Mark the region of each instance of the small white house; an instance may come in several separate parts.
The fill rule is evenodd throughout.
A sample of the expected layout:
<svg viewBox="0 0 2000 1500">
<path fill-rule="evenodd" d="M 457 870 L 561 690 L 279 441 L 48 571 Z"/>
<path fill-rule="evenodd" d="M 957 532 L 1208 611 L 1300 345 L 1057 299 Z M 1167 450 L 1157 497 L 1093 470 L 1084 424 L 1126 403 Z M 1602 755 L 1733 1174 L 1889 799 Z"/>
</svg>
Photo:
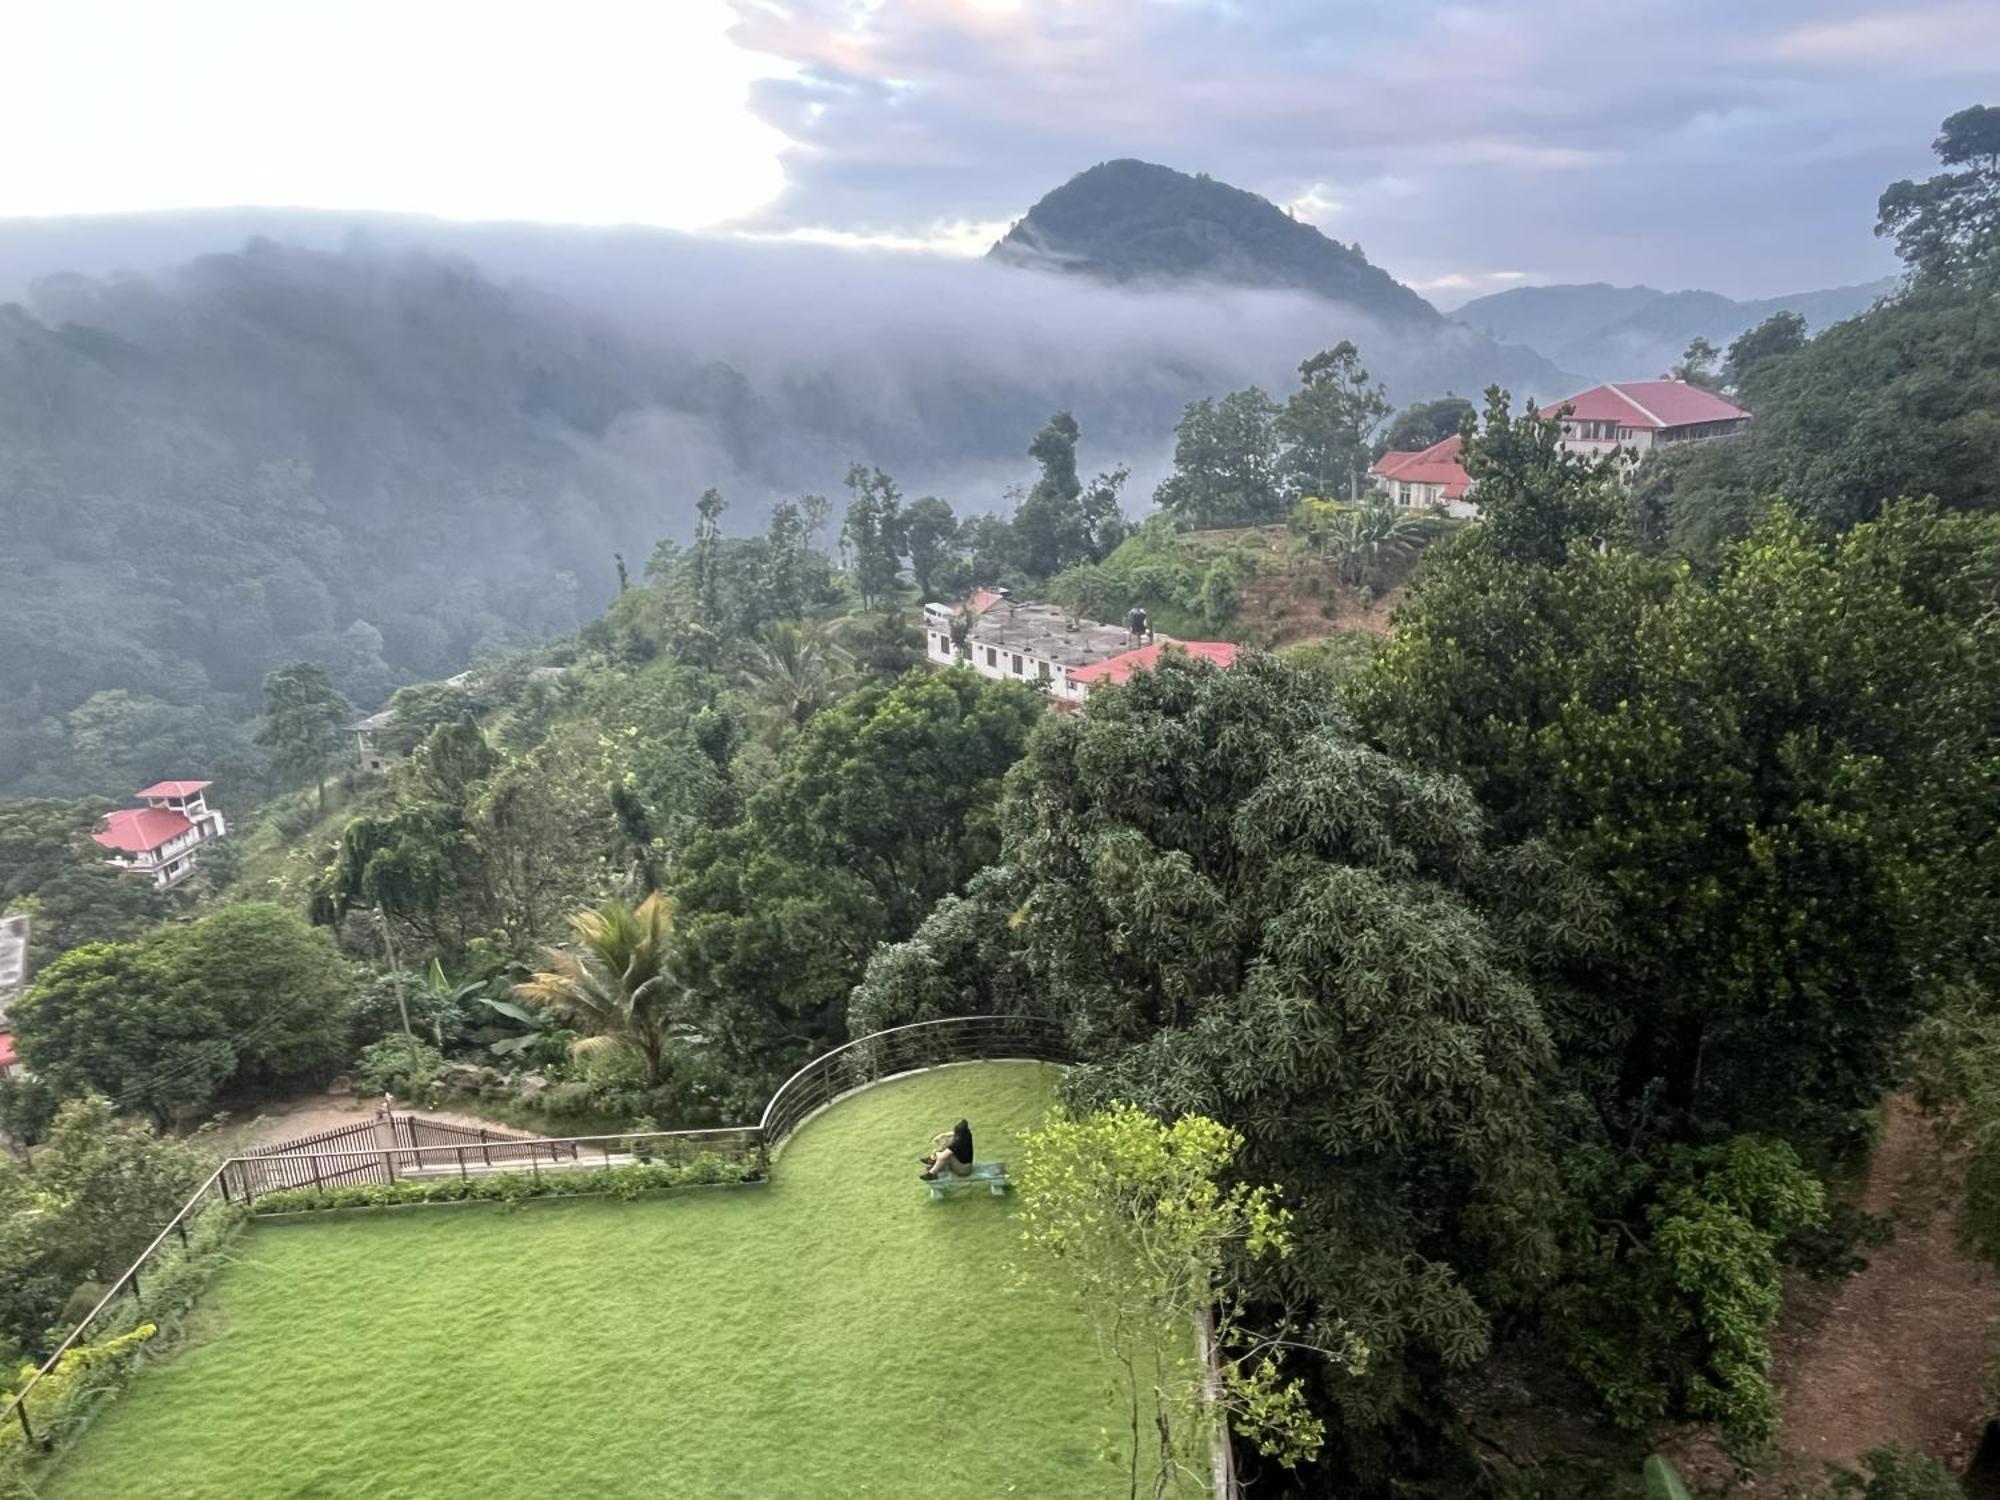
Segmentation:
<svg viewBox="0 0 2000 1500">
<path fill-rule="evenodd" d="M 113 811 L 100 820 L 91 839 L 109 852 L 108 861 L 126 871 L 147 875 L 162 889 L 176 886 L 194 872 L 197 848 L 227 835 L 223 814 L 207 807 L 204 794 L 210 781 L 163 781 L 136 794 L 145 807 Z"/>
</svg>

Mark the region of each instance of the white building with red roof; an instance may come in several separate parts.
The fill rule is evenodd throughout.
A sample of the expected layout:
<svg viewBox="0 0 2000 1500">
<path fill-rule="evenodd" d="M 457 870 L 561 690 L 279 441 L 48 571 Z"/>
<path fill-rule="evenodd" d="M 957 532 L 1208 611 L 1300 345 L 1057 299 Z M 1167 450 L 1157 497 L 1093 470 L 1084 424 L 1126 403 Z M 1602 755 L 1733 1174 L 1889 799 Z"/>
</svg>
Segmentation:
<svg viewBox="0 0 2000 1500">
<path fill-rule="evenodd" d="M 1592 456 L 1623 451 L 1636 460 L 1656 447 L 1728 436 L 1743 429 L 1751 414 L 1722 397 L 1683 380 L 1661 379 L 1599 385 L 1548 408 L 1546 414 L 1561 420 L 1564 449 Z"/>
<path fill-rule="evenodd" d="M 932 665 L 943 667 L 966 665 L 987 678 L 1044 684 L 1059 707 L 1082 703 L 1095 682 L 1124 682 L 1135 671 L 1155 667 L 1163 645 L 1177 646 L 1191 655 L 1226 667 L 1234 661 L 1238 648 L 1228 642 L 1183 642 L 1154 634 L 1140 619 L 1121 628 L 1070 616 L 1053 604 L 1015 601 L 1002 591 L 981 588 L 960 610 L 939 602 L 925 604 L 926 657 Z"/>
<path fill-rule="evenodd" d="M 158 783 L 136 794 L 146 806 L 116 810 L 100 820 L 91 838 L 106 851 L 109 862 L 131 872 L 148 875 L 161 889 L 176 886 L 194 872 L 197 848 L 226 836 L 224 815 L 206 805 L 204 792 L 212 783 L 207 781 L 173 780 Z"/>
<path fill-rule="evenodd" d="M 1478 505 L 1468 498 L 1473 482 L 1460 461 L 1462 436 L 1455 434 L 1420 451 L 1388 451 L 1371 468 L 1370 473 L 1378 492 L 1399 508 L 1435 510 L 1456 517 L 1473 518 L 1478 515 Z"/>
</svg>

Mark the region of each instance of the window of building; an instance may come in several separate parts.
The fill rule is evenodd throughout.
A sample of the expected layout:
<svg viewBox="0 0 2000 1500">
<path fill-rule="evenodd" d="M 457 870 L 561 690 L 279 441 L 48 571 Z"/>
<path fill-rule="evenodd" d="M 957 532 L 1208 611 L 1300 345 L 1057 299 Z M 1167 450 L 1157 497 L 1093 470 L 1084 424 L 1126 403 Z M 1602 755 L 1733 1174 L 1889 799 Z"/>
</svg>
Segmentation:
<svg viewBox="0 0 2000 1500">
<path fill-rule="evenodd" d="M 1014 675 L 1025 675 L 1023 659 L 1020 654 L 1013 654 L 1011 658 L 1012 665 L 1011 670 Z"/>
<path fill-rule="evenodd" d="M 1045 681 L 1051 678 L 1051 668 L 1049 663 L 1041 661 L 1038 665 L 1038 673 L 1040 678 Z"/>
<path fill-rule="evenodd" d="M 989 667 L 997 667 L 998 663 L 997 653 L 995 648 L 989 647 L 985 649 L 986 663 Z"/>
</svg>

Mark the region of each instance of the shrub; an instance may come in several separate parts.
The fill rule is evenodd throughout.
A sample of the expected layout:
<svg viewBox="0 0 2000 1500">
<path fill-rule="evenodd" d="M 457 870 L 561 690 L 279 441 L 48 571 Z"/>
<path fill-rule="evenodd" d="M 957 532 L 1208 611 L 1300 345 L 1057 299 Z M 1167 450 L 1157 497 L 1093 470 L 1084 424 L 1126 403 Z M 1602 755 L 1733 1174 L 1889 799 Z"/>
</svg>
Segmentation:
<svg viewBox="0 0 2000 1500">
<path fill-rule="evenodd" d="M 437 1048 L 403 1035 L 385 1037 L 363 1049 L 356 1061 L 354 1079 L 357 1090 L 363 1094 L 390 1093 L 406 1099 L 416 1097 L 428 1091 L 436 1081 L 444 1060 Z"/>
<path fill-rule="evenodd" d="M 498 1172 L 476 1177 L 455 1177 L 275 1191 L 255 1199 L 251 1210 L 260 1215 L 412 1204 L 476 1201 L 516 1203 L 536 1198 L 606 1195 L 628 1200 L 649 1192 L 682 1187 L 753 1182 L 765 1177 L 761 1162 L 730 1160 L 709 1151 L 680 1166 L 655 1161 L 586 1169 Z"/>
<path fill-rule="evenodd" d="M 1925 1455 L 1896 1447 L 1881 1447 L 1862 1454 L 1862 1471 L 1843 1471 L 1832 1480 L 1828 1494 L 1841 1500 L 1963 1500 L 1964 1489 L 1944 1465 Z"/>
</svg>

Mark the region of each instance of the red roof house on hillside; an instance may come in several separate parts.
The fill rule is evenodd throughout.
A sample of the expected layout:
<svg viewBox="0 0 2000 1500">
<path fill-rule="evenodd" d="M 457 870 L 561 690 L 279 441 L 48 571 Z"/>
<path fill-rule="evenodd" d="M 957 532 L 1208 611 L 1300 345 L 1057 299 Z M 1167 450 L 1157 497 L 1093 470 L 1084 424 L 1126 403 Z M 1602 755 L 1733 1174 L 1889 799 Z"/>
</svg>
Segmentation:
<svg viewBox="0 0 2000 1500">
<path fill-rule="evenodd" d="M 1388 451 L 1372 466 L 1370 473 L 1379 492 L 1400 508 L 1435 508 L 1453 516 L 1470 517 L 1478 515 L 1478 506 L 1467 498 L 1473 482 L 1460 461 L 1462 438 L 1456 434 L 1420 451 Z"/>
<path fill-rule="evenodd" d="M 1722 397 L 1685 381 L 1662 379 L 1607 384 L 1594 387 L 1546 409 L 1546 415 L 1560 417 L 1564 432 L 1563 446 L 1570 451 L 1596 455 L 1622 448 L 1641 455 L 1655 446 L 1727 436 L 1744 428 L 1751 414 Z"/>
<path fill-rule="evenodd" d="M 19 1064 L 18 1053 L 15 1046 L 13 1036 L 10 1032 L 0 1031 L 0 1080 L 7 1079 Z"/>
<path fill-rule="evenodd" d="M 159 782 L 137 794 L 146 807 L 116 810 L 100 820 L 91 838 L 108 852 L 109 862 L 131 872 L 149 875 L 161 889 L 177 885 L 193 872 L 197 846 L 226 836 L 226 824 L 221 812 L 207 808 L 204 793 L 209 781 L 176 780 Z"/>
<path fill-rule="evenodd" d="M 1196 659 L 1211 662 L 1224 669 L 1233 664 L 1240 650 L 1235 644 L 1226 642 L 1157 640 L 1153 643 L 1094 664 L 1075 669 L 1069 675 L 1071 683 L 1081 685 L 1081 692 L 1086 692 L 1091 684 L 1098 682 L 1124 683 L 1134 672 L 1156 668 L 1164 650 L 1173 647 Z"/>
</svg>

